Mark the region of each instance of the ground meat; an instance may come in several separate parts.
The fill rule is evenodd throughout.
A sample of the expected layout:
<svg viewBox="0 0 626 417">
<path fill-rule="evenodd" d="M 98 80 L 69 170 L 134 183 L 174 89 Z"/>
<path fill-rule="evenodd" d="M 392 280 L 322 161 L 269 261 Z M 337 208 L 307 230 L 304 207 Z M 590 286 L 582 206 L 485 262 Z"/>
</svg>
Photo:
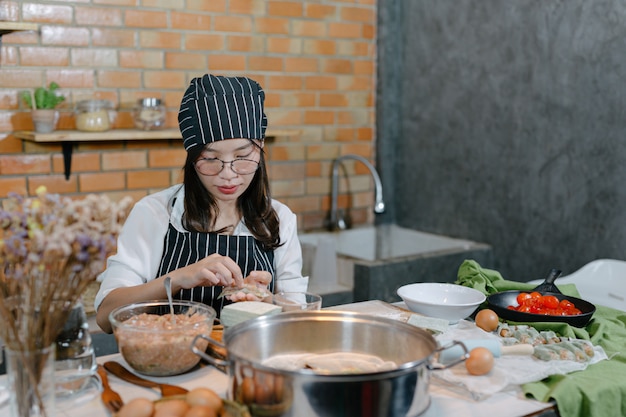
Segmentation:
<svg viewBox="0 0 626 417">
<path fill-rule="evenodd" d="M 149 314 L 143 313 L 124 321 L 122 326 L 115 330 L 115 335 L 120 351 L 127 362 L 138 372 L 154 376 L 163 376 L 179 374 L 187 371 L 197 364 L 200 359 L 191 349 L 193 339 L 199 334 L 210 335 L 212 324 L 203 314 L 188 315 L 184 314 L 166 315 Z M 208 343 L 202 339 L 195 345 L 200 349 L 205 350 Z"/>
</svg>

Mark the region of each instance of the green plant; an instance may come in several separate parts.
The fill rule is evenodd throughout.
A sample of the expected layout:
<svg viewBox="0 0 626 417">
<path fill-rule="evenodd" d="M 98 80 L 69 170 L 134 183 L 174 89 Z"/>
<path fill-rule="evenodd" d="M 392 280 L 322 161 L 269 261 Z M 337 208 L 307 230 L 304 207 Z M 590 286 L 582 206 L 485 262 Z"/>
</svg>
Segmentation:
<svg viewBox="0 0 626 417">
<path fill-rule="evenodd" d="M 51 82 L 48 88 L 44 87 L 39 87 L 34 91 L 34 95 L 29 91 L 23 91 L 21 96 L 24 101 L 30 108 L 43 109 L 54 109 L 57 105 L 65 100 L 65 96 L 55 93 L 59 86 L 56 82 Z M 33 107 L 33 96 L 34 96 L 35 105 Z"/>
</svg>

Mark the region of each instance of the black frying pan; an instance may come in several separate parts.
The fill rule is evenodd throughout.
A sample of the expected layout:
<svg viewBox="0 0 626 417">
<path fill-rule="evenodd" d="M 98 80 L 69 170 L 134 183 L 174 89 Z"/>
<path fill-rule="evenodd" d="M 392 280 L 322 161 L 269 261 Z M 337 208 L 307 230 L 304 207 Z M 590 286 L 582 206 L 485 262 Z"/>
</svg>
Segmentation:
<svg viewBox="0 0 626 417">
<path fill-rule="evenodd" d="M 582 299 L 565 295 L 560 292 L 553 282 L 561 273 L 557 270 L 552 270 L 549 277 L 541 284 L 532 290 L 526 291 L 504 291 L 492 294 L 487 297 L 487 302 L 488 308 L 492 309 L 502 319 L 520 322 L 563 322 L 576 327 L 584 327 L 590 320 L 596 309 L 595 305 Z M 560 301 L 565 299 L 573 303 L 582 313 L 578 315 L 564 316 L 556 316 L 519 312 L 508 308 L 508 306 L 517 306 L 517 296 L 522 292 L 538 291 L 543 295 L 555 295 Z"/>
</svg>

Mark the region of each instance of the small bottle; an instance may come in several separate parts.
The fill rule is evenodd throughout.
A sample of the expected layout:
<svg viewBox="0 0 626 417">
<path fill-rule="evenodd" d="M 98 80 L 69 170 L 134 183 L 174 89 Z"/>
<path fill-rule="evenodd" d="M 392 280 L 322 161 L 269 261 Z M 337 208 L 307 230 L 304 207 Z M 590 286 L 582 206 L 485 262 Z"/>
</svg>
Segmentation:
<svg viewBox="0 0 626 417">
<path fill-rule="evenodd" d="M 135 127 L 142 130 L 149 130 L 160 129 L 165 125 L 166 113 L 165 107 L 160 99 L 156 98 L 144 98 L 139 100 L 133 111 L 133 116 Z"/>
</svg>

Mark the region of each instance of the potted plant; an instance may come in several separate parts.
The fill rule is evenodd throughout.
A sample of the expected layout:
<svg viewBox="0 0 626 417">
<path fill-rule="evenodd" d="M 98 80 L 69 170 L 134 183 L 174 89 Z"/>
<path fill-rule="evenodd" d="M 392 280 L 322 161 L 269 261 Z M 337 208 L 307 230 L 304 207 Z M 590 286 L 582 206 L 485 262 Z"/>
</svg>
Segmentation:
<svg viewBox="0 0 626 417">
<path fill-rule="evenodd" d="M 34 125 L 35 131 L 41 133 L 49 133 L 55 130 L 59 115 L 56 106 L 65 100 L 64 96 L 57 93 L 59 86 L 56 82 L 51 82 L 48 87 L 43 86 L 35 89 L 34 94 L 29 91 L 22 92 L 22 98 L 27 105 L 32 109 L 31 112 Z"/>
</svg>

